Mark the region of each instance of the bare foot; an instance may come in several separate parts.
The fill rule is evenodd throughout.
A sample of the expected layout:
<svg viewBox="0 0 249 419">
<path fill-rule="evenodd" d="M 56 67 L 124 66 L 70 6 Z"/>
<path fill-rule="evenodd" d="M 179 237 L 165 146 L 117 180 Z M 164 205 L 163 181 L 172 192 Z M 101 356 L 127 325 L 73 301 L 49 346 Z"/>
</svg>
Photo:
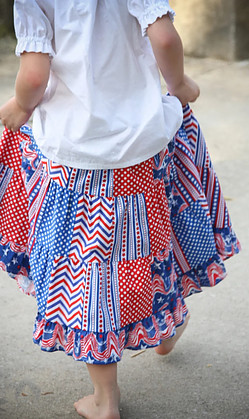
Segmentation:
<svg viewBox="0 0 249 419">
<path fill-rule="evenodd" d="M 189 312 L 185 318 L 185 322 L 180 326 L 176 328 L 176 333 L 172 338 L 164 340 L 160 345 L 155 348 L 156 353 L 160 355 L 166 355 L 170 353 L 173 349 L 176 343 L 179 339 L 187 326 L 190 316 Z"/>
<path fill-rule="evenodd" d="M 90 395 L 83 398 L 74 403 L 74 407 L 79 415 L 87 419 L 120 419 L 119 406 L 120 397 L 120 393 L 118 389 L 118 394 L 113 401 L 107 400 L 106 399 L 102 402 L 98 402 L 95 395 Z"/>
</svg>

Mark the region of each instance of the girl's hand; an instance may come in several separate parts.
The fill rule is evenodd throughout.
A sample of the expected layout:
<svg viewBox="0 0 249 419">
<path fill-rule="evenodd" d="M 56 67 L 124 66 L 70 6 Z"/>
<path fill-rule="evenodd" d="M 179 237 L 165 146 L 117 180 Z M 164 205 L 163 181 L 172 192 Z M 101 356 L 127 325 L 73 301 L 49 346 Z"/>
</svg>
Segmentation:
<svg viewBox="0 0 249 419">
<path fill-rule="evenodd" d="M 200 94 L 200 90 L 199 87 L 195 81 L 186 75 L 185 74 L 182 83 L 171 89 L 168 85 L 168 89 L 170 94 L 175 96 L 179 99 L 183 106 L 184 106 L 189 102 L 194 102 L 198 98 Z"/>
<path fill-rule="evenodd" d="M 0 108 L 0 118 L 2 122 L 3 125 L 14 132 L 19 130 L 21 126 L 27 122 L 30 117 L 32 113 L 33 112 L 27 112 L 22 109 L 17 102 L 15 97 L 13 97 L 6 103 Z"/>
</svg>

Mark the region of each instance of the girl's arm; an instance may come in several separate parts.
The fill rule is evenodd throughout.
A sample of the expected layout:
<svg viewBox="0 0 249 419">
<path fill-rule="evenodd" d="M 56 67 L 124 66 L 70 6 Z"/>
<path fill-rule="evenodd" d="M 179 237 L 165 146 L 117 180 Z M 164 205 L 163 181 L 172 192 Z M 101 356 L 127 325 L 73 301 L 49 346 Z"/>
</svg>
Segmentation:
<svg viewBox="0 0 249 419">
<path fill-rule="evenodd" d="M 15 91 L 15 96 L 0 108 L 0 118 L 4 126 L 13 131 L 17 131 L 29 118 L 33 112 L 34 109 L 42 99 L 48 82 L 50 70 L 50 59 L 48 54 L 30 52 L 21 54 L 20 63 L 20 67 L 16 78 Z"/>
<path fill-rule="evenodd" d="M 166 82 L 169 93 L 177 97 L 184 106 L 186 103 L 195 101 L 198 97 L 200 92 L 198 86 L 194 81 L 184 74 L 184 59 L 182 42 L 175 28 L 168 15 L 166 15 L 158 19 L 153 24 L 148 27 L 147 31 L 158 66 Z"/>
</svg>

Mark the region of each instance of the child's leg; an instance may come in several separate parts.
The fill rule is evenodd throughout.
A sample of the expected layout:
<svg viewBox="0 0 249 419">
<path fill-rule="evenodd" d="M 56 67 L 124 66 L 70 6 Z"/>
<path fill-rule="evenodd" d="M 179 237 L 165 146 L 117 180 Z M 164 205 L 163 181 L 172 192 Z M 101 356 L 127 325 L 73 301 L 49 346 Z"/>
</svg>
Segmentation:
<svg viewBox="0 0 249 419">
<path fill-rule="evenodd" d="M 173 349 L 176 343 L 179 339 L 183 333 L 188 323 L 190 316 L 191 315 L 187 314 L 185 321 L 182 325 L 176 328 L 176 334 L 171 338 L 164 341 L 158 346 L 155 349 L 156 353 L 161 355 L 165 355 L 171 352 Z"/>
<path fill-rule="evenodd" d="M 120 395 L 117 380 L 117 363 L 105 365 L 87 364 L 87 365 L 90 376 L 94 386 L 94 394 L 83 398 L 78 401 L 74 405 L 79 415 L 83 416 L 88 419 L 120 419 L 119 408 L 119 403 Z"/>
</svg>

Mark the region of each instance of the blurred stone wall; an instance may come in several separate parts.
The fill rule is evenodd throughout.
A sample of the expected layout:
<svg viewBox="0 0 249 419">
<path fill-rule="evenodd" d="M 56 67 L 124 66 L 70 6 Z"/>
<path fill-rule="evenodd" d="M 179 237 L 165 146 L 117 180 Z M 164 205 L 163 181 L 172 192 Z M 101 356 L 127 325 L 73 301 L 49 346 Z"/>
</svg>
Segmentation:
<svg viewBox="0 0 249 419">
<path fill-rule="evenodd" d="M 175 24 L 183 40 L 185 54 L 200 57 L 214 57 L 228 60 L 249 59 L 249 0 L 170 0 L 170 4 L 176 12 Z"/>
<path fill-rule="evenodd" d="M 13 25 L 13 0 L 0 0 L 0 37 L 3 37 L 7 35 L 14 34 Z"/>
</svg>

